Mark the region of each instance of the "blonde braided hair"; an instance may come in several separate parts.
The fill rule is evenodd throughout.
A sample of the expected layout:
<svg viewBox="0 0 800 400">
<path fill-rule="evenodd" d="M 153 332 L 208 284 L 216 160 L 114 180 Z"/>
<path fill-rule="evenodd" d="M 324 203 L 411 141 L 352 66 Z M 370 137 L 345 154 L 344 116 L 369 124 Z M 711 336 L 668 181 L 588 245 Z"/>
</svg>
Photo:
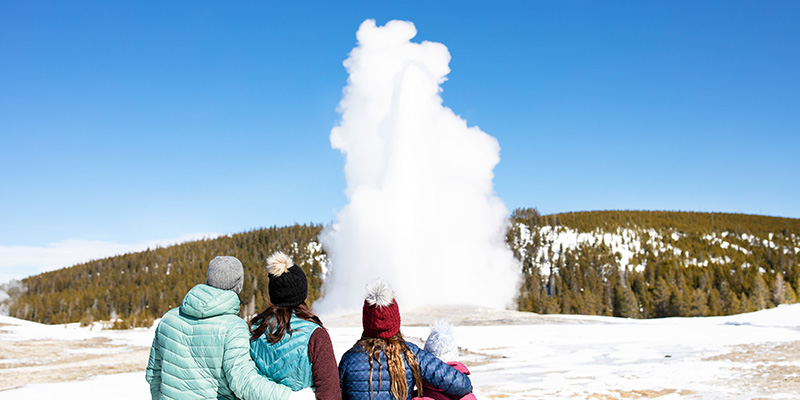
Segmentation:
<svg viewBox="0 0 800 400">
<path fill-rule="evenodd" d="M 378 391 L 381 391 L 380 383 L 382 380 L 382 375 L 380 356 L 381 350 L 385 353 L 387 361 L 387 366 L 390 377 L 390 390 L 394 398 L 398 400 L 403 400 L 407 398 L 409 390 L 405 374 L 404 356 L 410 368 L 416 385 L 417 397 L 422 397 L 422 381 L 420 367 L 417 358 L 407 345 L 401 333 L 399 332 L 393 336 L 386 339 L 367 337 L 363 336 L 357 343 L 367 354 L 370 370 L 369 376 L 370 400 L 374 391 L 372 378 L 374 367 L 374 360 L 377 360 L 379 371 L 379 386 Z"/>
</svg>

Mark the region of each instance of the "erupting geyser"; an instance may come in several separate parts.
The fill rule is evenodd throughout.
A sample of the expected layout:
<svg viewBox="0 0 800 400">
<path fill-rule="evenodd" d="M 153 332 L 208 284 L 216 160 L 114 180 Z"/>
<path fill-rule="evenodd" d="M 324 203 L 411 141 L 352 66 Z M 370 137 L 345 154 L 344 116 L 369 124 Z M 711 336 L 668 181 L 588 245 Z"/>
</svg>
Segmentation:
<svg viewBox="0 0 800 400">
<path fill-rule="evenodd" d="M 499 161 L 498 141 L 476 127 L 469 127 L 464 120 L 442 105 L 441 86 L 449 72 L 450 53 L 443 44 L 430 42 L 411 43 L 417 31 L 411 22 L 391 21 L 379 28 L 372 19 L 362 23 L 357 33 L 358 43 L 344 63 L 350 77 L 340 104 L 341 122 L 330 132 L 331 145 L 346 156 L 345 171 L 349 204 L 338 213 L 336 223 L 323 232 L 321 240 L 332 262 L 332 271 L 326 282 L 325 295 L 314 307 L 321 311 L 330 312 L 361 308 L 365 284 L 377 277 L 389 280 L 394 287 L 400 307 L 414 307 L 427 304 L 470 304 L 501 308 L 510 306 L 518 288 L 520 269 L 505 241 L 508 210 L 493 191 L 493 169 Z"/>
</svg>

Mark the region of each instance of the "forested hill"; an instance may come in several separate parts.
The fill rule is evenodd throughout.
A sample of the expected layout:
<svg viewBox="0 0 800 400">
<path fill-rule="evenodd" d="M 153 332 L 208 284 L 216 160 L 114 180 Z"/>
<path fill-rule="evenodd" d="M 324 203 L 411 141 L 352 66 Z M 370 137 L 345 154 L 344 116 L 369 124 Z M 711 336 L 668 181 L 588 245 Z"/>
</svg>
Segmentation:
<svg viewBox="0 0 800 400">
<path fill-rule="evenodd" d="M 770 308 L 778 304 L 797 302 L 800 285 L 800 269 L 798 257 L 800 250 L 800 219 L 737 214 L 645 211 L 608 211 L 568 213 L 542 216 L 532 209 L 515 210 L 508 238 L 522 264 L 525 279 L 518 300 L 518 309 L 543 313 L 571 313 L 609 315 L 638 318 L 725 315 Z"/>
<path fill-rule="evenodd" d="M 800 287 L 800 219 L 794 219 L 738 214 L 638 211 L 601 211 L 540 215 L 535 209 L 518 209 L 512 214 L 508 242 L 520 261 L 523 280 L 517 299 L 519 310 L 543 313 L 574 313 L 646 318 L 654 317 L 723 315 L 757 310 L 797 301 Z M 264 307 L 268 280 L 264 266 L 265 257 L 277 250 L 288 252 L 309 276 L 311 302 L 320 297 L 320 288 L 329 268 L 325 254 L 317 239 L 323 226 L 314 224 L 260 229 L 234 235 L 192 242 L 94 261 L 24 279 L 22 290 L 10 291 L 9 311 L 12 316 L 48 323 L 119 319 L 118 327 L 145 326 L 171 308 L 177 306 L 188 289 L 204 280 L 208 261 L 216 255 L 234 255 L 245 265 L 245 286 L 240 296 L 244 304 L 242 315 L 250 315 Z"/>
<path fill-rule="evenodd" d="M 243 300 L 243 311 L 249 315 L 264 307 L 268 281 L 264 260 L 275 251 L 285 251 L 305 272 L 309 281 L 309 301 L 317 300 L 327 262 L 317 238 L 323 226 L 314 224 L 260 229 L 233 235 L 191 242 L 93 261 L 54 271 L 44 273 L 22 280 L 22 290 L 10 291 L 9 315 L 16 317 L 46 323 L 82 322 L 86 323 L 96 320 L 119 319 L 118 327 L 147 326 L 170 309 L 179 305 L 186 292 L 195 285 L 204 282 L 209 260 L 218 255 L 232 255 L 243 262 L 245 273 L 245 283 L 239 297 Z"/>
</svg>

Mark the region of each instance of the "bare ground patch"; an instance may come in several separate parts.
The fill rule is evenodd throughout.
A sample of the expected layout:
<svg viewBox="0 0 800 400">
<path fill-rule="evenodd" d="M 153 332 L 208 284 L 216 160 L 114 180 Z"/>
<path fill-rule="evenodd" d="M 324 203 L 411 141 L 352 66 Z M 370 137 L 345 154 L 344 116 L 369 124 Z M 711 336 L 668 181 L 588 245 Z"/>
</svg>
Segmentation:
<svg viewBox="0 0 800 400">
<path fill-rule="evenodd" d="M 504 356 L 500 355 L 483 353 L 472 351 L 465 349 L 459 348 L 459 352 L 460 358 L 466 367 L 471 368 L 477 366 L 484 365 L 496 361 L 497 359 L 504 358 Z"/>
<path fill-rule="evenodd" d="M 715 383 L 722 387 L 737 387 L 741 393 L 758 393 L 766 397 L 754 397 L 753 400 L 766 400 L 775 395 L 783 395 L 787 393 L 800 393 L 800 341 L 788 342 L 752 344 L 741 345 L 733 347 L 729 353 L 705 358 L 702 361 L 715 362 L 730 362 L 731 375 Z M 696 394 L 690 390 L 662 389 L 660 390 L 634 390 L 630 391 L 612 390 L 613 394 L 594 393 L 588 396 L 586 400 L 616 400 L 639 399 L 656 399 L 674 393 L 684 396 Z"/>
<path fill-rule="evenodd" d="M 60 382 L 84 379 L 95 375 L 121 373 L 145 370 L 150 349 L 139 346 L 127 346 L 113 345 L 109 338 L 95 338 L 78 341 L 54 340 L 12 341 L 0 341 L 0 391 L 11 389 L 27 384 Z"/>
<path fill-rule="evenodd" d="M 612 390 L 613 394 L 601 394 L 595 393 L 590 395 L 585 399 L 590 400 L 621 400 L 656 399 L 670 394 L 677 393 L 682 396 L 694 394 L 694 392 L 687 390 L 665 389 L 659 390 L 634 390 L 630 391 Z"/>
<path fill-rule="evenodd" d="M 791 342 L 752 344 L 735 346 L 730 353 L 703 359 L 707 361 L 728 361 L 732 364 L 731 368 L 736 374 L 722 383 L 740 388 L 749 392 L 759 392 L 765 395 L 785 393 L 800 393 L 800 340 Z"/>
</svg>

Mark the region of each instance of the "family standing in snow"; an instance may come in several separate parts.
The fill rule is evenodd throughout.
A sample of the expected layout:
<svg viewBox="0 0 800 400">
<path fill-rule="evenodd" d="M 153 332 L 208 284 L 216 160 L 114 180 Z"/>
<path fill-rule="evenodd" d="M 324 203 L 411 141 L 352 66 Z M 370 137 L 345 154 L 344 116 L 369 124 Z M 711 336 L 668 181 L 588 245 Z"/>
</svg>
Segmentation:
<svg viewBox="0 0 800 400">
<path fill-rule="evenodd" d="M 210 261 L 205 284 L 198 284 L 187 293 L 180 306 L 166 313 L 156 328 L 146 374 L 153 399 L 232 399 L 255 400 L 352 399 L 356 400 L 459 399 L 474 399 L 467 368 L 456 362 L 457 350 L 450 327 L 443 323 L 434 324 L 424 350 L 404 340 L 400 330 L 400 314 L 393 290 L 387 281 L 377 280 L 369 284 L 362 309 L 363 336 L 343 356 L 337 368 L 331 340 L 322 322 L 305 303 L 308 291 L 306 275 L 288 256 L 278 251 L 267 259 L 270 306 L 247 323 L 239 317 L 240 301 L 238 297 L 244 281 L 243 266 L 237 258 L 219 255 Z"/>
<path fill-rule="evenodd" d="M 259 373 L 250 355 L 250 334 L 247 323 L 239 317 L 240 301 L 238 296 L 243 286 L 243 266 L 237 258 L 226 256 L 217 256 L 209 263 L 206 284 L 198 284 L 189 291 L 178 308 L 168 311 L 157 326 L 145 376 L 150 386 L 152 399 L 231 399 L 258 400 L 315 399 L 312 389 L 295 392 L 287 386 L 276 383 Z"/>
</svg>

